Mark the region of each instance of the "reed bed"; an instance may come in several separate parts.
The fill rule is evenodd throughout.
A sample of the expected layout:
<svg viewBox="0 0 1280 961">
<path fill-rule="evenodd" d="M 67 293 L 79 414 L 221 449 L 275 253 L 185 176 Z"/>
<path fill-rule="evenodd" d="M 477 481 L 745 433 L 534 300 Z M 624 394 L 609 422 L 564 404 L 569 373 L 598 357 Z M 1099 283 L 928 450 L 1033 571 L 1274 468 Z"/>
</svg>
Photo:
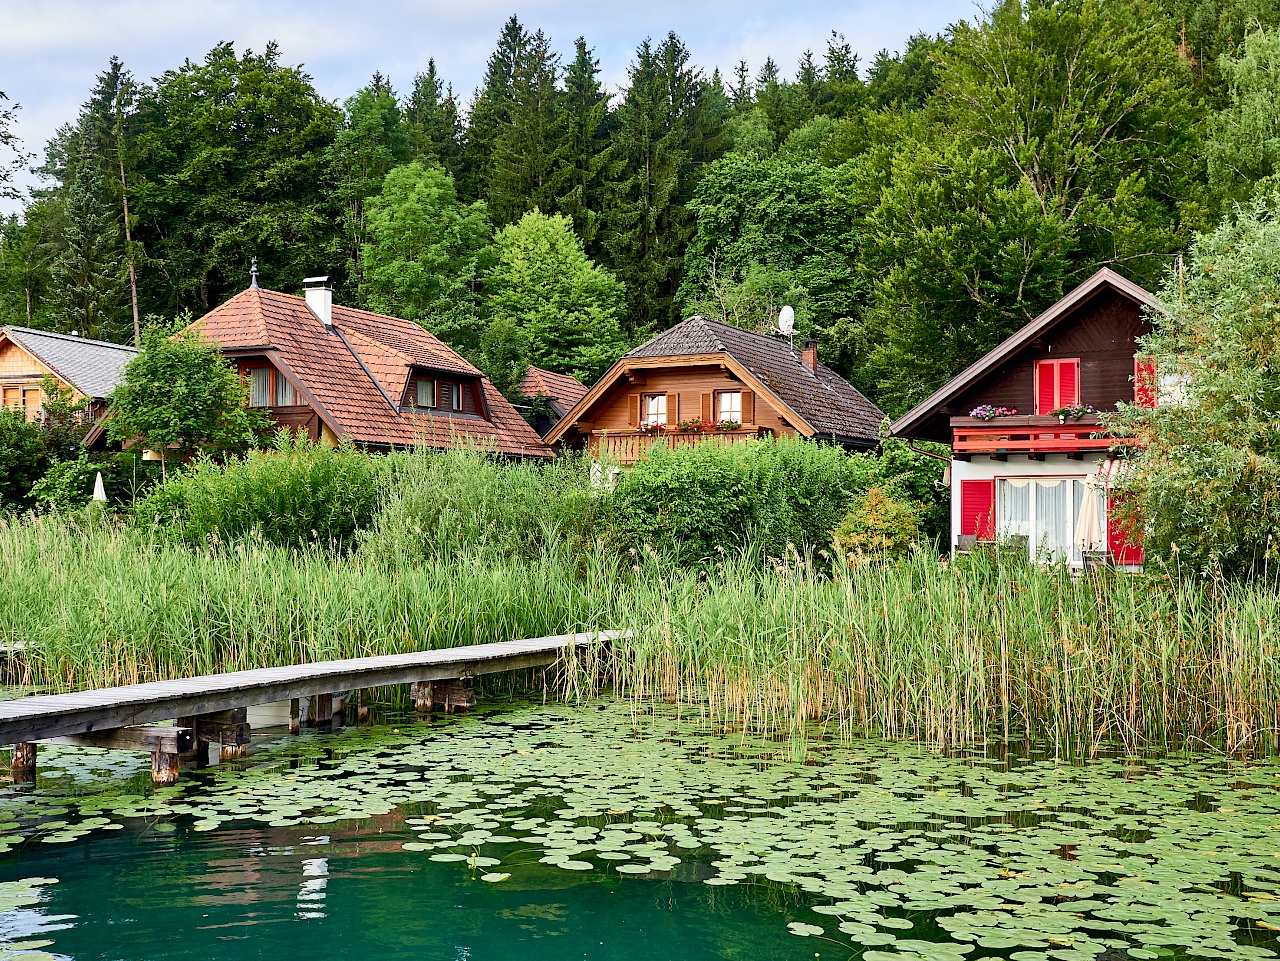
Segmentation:
<svg viewBox="0 0 1280 961">
<path fill-rule="evenodd" d="M 1280 596 L 1271 585 L 1217 584 L 1163 574 L 1078 576 L 992 558 L 949 565 L 923 553 L 901 563 L 834 569 L 810 562 L 771 567 L 750 556 L 728 557 L 708 573 L 664 566 L 655 556 L 630 565 L 605 551 L 549 549 L 536 558 L 476 550 L 417 557 L 357 551 L 344 557 L 247 541 L 198 551 L 133 528 L 50 517 L 0 521 L 0 644 L 25 647 L 11 663 L 10 680 L 53 690 L 71 690 L 189 675 L 603 628 L 629 628 L 633 635 L 565 666 L 556 689 L 569 698 L 611 692 L 640 708 L 653 699 L 674 700 L 728 728 L 801 738 L 818 725 L 834 736 L 908 738 L 951 749 L 994 741 L 1038 740 L 1051 743 L 1062 757 L 1087 754 L 1117 743 L 1132 751 L 1193 745 L 1233 752 L 1280 752 L 1280 657 L 1273 625 L 1280 623 Z"/>
<path fill-rule="evenodd" d="M 942 748 L 960 748 L 993 740 L 1050 742 L 1059 756 L 1080 756 L 1119 744 L 1132 751 L 1194 746 L 1237 752 L 1280 752 L 1280 659 L 1274 625 L 1280 622 L 1280 596 L 1270 586 L 1215 584 L 1161 575 L 1072 576 L 1070 572 L 977 557 L 954 567 L 923 554 L 906 563 L 824 572 L 802 563 L 765 575 L 744 560 L 732 560 L 705 581 L 646 571 L 624 610 L 634 636 L 615 645 L 606 663 L 583 663 L 579 669 L 639 704 L 651 698 L 678 699 L 723 726 L 801 738 L 815 723 L 842 737 L 914 738 Z"/>
</svg>

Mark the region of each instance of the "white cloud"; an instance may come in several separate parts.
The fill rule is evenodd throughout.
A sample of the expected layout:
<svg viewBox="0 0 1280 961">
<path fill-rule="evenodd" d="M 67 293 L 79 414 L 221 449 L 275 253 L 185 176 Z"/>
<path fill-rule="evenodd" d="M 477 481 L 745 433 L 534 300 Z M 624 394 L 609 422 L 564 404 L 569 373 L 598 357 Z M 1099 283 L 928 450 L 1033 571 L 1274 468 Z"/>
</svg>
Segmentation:
<svg viewBox="0 0 1280 961">
<path fill-rule="evenodd" d="M 516 5 L 510 0 L 384 0 L 359 4 L 329 0 L 175 2 L 163 0 L 0 0 L 0 90 L 22 105 L 16 130 L 28 149 L 39 153 L 58 126 L 71 120 L 110 57 L 118 55 L 137 77 L 149 79 L 190 59 L 198 60 L 216 43 L 228 40 L 257 50 L 276 39 L 285 62 L 303 64 L 324 96 L 340 101 L 380 69 L 403 91 L 433 56 L 444 79 L 466 98 L 478 84 L 503 22 L 514 11 L 529 27 L 542 27 L 559 50 L 568 54 L 577 35 L 584 35 L 601 61 L 604 79 L 615 88 L 623 85 L 634 48 L 645 36 L 662 37 L 672 29 L 682 36 L 700 67 L 730 71 L 739 59 L 747 59 L 754 72 L 768 55 L 789 73 L 806 48 L 820 54 L 831 29 L 842 31 L 867 63 L 879 48 L 900 49 L 909 35 L 920 30 L 939 32 L 950 22 L 974 13 L 973 0 L 903 0 L 895 5 L 878 0 L 736 0 L 651 0 L 647 3 L 588 0 L 536 0 Z"/>
</svg>

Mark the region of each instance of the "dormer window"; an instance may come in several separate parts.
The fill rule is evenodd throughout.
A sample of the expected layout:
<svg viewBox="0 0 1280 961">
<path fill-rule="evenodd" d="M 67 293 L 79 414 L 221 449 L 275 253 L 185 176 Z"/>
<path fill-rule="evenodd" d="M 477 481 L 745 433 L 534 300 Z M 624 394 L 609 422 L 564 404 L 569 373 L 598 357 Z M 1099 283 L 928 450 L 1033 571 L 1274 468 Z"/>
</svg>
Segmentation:
<svg viewBox="0 0 1280 961">
<path fill-rule="evenodd" d="M 437 405 L 437 381 L 433 379 L 419 379 L 416 384 L 417 406 L 421 408 L 435 408 Z"/>
<path fill-rule="evenodd" d="M 276 381 L 275 402 L 275 406 L 296 406 L 298 402 L 293 384 L 277 370 L 275 377 Z"/>
<path fill-rule="evenodd" d="M 450 385 L 451 399 L 451 410 L 460 412 L 463 408 L 463 398 L 462 385 L 457 383 Z"/>
<path fill-rule="evenodd" d="M 267 367 L 250 368 L 246 373 L 250 388 L 249 407 L 271 407 L 272 394 L 271 389 L 271 369 Z"/>
</svg>

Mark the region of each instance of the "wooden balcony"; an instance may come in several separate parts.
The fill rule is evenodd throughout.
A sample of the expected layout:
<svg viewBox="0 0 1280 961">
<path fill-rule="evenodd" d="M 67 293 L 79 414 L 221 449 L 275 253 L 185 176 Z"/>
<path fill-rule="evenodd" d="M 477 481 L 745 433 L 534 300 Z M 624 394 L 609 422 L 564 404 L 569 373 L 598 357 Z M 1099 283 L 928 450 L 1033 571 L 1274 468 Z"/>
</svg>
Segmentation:
<svg viewBox="0 0 1280 961">
<path fill-rule="evenodd" d="M 1052 416 L 1029 416 L 1015 415 L 986 420 L 969 417 L 952 417 L 950 421 L 953 435 L 953 456 L 959 460 L 967 460 L 974 454 L 985 454 L 997 459 L 1006 459 L 1009 453 L 1025 454 L 1032 459 L 1041 460 L 1049 453 L 1064 453 L 1075 459 L 1082 459 L 1086 451 L 1107 451 L 1114 446 L 1131 446 L 1134 442 L 1133 438 L 1115 438 L 1104 429 L 1097 414 L 1063 422 Z"/>
<path fill-rule="evenodd" d="M 770 428 L 744 427 L 737 430 L 725 431 L 714 430 L 695 433 L 690 433 L 668 430 L 655 435 L 632 431 L 623 432 L 591 431 L 588 448 L 593 457 L 607 459 L 623 465 L 632 464 L 644 458 L 656 444 L 663 443 L 669 448 L 695 445 L 699 443 L 708 443 L 726 446 L 771 435 Z"/>
</svg>

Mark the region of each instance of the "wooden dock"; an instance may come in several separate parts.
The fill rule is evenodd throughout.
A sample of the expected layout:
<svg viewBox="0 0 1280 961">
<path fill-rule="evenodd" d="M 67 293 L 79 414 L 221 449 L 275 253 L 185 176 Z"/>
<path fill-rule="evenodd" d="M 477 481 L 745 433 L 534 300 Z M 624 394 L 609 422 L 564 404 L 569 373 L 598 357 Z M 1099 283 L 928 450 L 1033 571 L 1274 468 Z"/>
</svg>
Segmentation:
<svg viewBox="0 0 1280 961">
<path fill-rule="evenodd" d="M 331 720 L 332 695 L 348 691 L 405 684 L 411 685 L 416 708 L 467 706 L 469 693 L 460 683 L 475 676 L 551 665 L 567 652 L 616 638 L 617 632 L 604 631 L 490 643 L 409 653 L 328 661 L 152 682 L 64 694 L 33 696 L 0 702 L 0 745 L 15 744 L 13 765 L 15 780 L 33 773 L 37 742 L 67 743 L 152 751 L 155 783 L 171 783 L 177 778 L 178 758 L 192 747 L 217 742 L 234 752 L 248 744 L 247 706 L 292 700 L 291 731 L 298 731 L 298 699 L 316 698 L 316 725 L 324 729 Z M 175 726 L 147 726 L 174 720 Z"/>
</svg>

